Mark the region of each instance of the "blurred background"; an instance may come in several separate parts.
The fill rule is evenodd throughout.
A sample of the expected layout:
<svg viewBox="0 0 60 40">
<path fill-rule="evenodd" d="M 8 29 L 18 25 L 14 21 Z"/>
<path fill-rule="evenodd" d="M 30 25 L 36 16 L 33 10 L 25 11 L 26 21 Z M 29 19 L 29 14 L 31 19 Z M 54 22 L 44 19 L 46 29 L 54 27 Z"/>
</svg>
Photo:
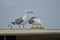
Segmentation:
<svg viewBox="0 0 60 40">
<path fill-rule="evenodd" d="M 60 29 L 60 0 L 0 0 L 0 29 L 9 29 L 8 25 L 9 23 L 10 22 L 11 22 L 20 17 L 24 16 L 24 11 L 27 10 L 31 10 L 35 13 L 31 16 L 35 16 L 40 18 L 42 22 L 44 27 L 46 28 L 44 29 Z M 26 25 L 25 26 L 26 30 L 27 29 L 31 28 L 31 26 L 32 25 L 28 24 Z M 18 29 L 18 26 L 16 25 L 12 28 L 14 29 Z"/>
</svg>

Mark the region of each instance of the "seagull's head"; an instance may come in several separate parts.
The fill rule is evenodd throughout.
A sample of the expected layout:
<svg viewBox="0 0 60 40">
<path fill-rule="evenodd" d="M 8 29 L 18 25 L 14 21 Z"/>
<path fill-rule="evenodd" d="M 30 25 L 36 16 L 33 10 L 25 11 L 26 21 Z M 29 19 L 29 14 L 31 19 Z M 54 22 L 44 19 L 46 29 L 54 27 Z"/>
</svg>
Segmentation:
<svg viewBox="0 0 60 40">
<path fill-rule="evenodd" d="M 26 12 L 25 10 L 26 14 L 32 14 L 34 12 L 30 10 L 26 10 Z"/>
</svg>

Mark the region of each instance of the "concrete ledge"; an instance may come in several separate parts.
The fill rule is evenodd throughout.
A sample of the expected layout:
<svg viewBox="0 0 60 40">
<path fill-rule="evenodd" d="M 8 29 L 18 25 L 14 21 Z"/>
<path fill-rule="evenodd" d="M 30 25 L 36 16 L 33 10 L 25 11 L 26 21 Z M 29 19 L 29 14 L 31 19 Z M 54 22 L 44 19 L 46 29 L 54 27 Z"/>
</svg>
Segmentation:
<svg viewBox="0 0 60 40">
<path fill-rule="evenodd" d="M 31 29 L 29 30 L 0 30 L 0 35 L 34 35 L 47 34 L 60 34 L 60 30 L 49 30 L 37 29 Z"/>
</svg>

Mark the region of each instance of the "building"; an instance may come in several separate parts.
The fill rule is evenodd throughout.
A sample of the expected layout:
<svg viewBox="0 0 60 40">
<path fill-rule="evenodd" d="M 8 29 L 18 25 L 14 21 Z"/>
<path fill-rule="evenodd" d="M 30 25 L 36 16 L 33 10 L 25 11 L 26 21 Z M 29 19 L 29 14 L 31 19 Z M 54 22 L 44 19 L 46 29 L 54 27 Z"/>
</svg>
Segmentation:
<svg viewBox="0 0 60 40">
<path fill-rule="evenodd" d="M 41 29 L 28 29 L 30 30 L 24 29 L 26 30 L 0 30 L 0 40 L 59 40 L 60 38 L 60 30 L 47 30 L 43 29 L 45 30 Z"/>
</svg>

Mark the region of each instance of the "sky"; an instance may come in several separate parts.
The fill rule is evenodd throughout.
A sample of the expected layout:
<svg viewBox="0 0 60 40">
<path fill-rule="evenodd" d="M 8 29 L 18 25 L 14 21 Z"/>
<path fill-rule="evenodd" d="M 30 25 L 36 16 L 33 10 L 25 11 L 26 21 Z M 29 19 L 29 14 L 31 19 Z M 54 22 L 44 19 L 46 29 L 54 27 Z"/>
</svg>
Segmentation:
<svg viewBox="0 0 60 40">
<path fill-rule="evenodd" d="M 45 29 L 60 29 L 60 0 L 0 0 L 0 29 L 10 29 L 8 26 L 9 22 L 11 22 L 18 18 L 22 17 L 23 15 L 24 17 L 25 10 L 32 10 L 34 12 L 31 16 L 39 17 L 42 22 Z M 26 24 L 25 27 L 26 28 L 28 29 L 32 27 L 31 26 L 30 24 Z M 18 26 L 16 25 L 12 27 L 14 28 L 12 29 L 18 29 Z"/>
</svg>

